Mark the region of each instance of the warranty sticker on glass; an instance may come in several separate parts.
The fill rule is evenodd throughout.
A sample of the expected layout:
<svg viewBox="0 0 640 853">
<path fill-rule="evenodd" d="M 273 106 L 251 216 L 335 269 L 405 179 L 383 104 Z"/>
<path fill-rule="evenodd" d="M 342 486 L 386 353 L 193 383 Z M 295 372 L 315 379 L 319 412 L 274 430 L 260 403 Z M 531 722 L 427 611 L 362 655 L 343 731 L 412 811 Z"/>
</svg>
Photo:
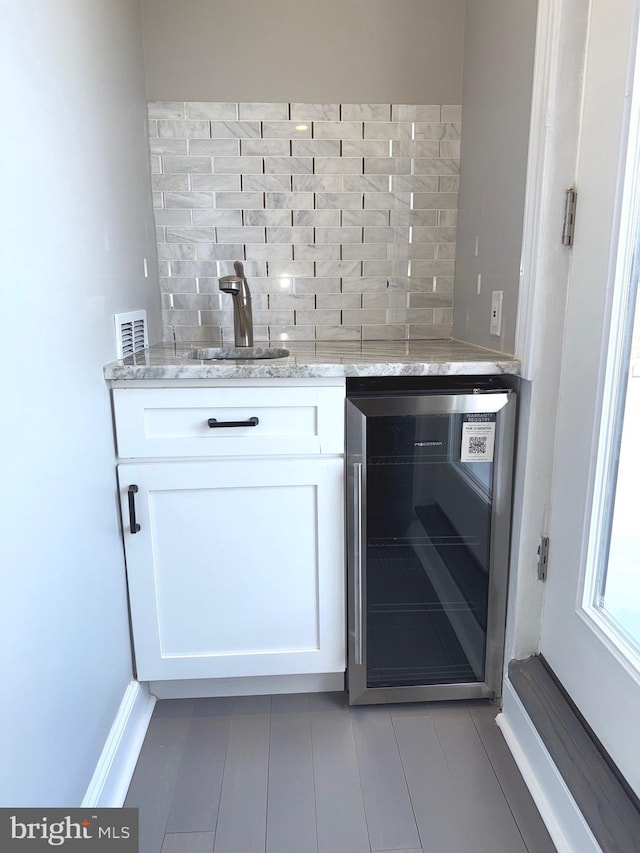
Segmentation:
<svg viewBox="0 0 640 853">
<path fill-rule="evenodd" d="M 464 462 L 493 461 L 496 423 L 496 415 L 489 413 L 463 414 L 461 453 L 460 460 Z"/>
</svg>

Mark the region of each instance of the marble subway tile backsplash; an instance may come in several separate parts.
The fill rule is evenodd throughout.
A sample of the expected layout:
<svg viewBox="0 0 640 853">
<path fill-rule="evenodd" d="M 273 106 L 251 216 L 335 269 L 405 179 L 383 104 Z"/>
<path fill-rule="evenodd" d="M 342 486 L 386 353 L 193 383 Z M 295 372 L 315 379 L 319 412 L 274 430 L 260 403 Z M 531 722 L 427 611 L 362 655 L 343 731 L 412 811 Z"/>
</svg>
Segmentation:
<svg viewBox="0 0 640 853">
<path fill-rule="evenodd" d="M 253 296 L 255 341 L 432 339 L 451 337 L 460 145 L 461 107 L 457 105 L 229 103 L 157 102 L 149 104 L 150 153 L 166 341 L 233 342 L 233 317 L 230 297 L 219 292 L 217 278 L 233 272 L 233 261 L 242 259 Z"/>
</svg>

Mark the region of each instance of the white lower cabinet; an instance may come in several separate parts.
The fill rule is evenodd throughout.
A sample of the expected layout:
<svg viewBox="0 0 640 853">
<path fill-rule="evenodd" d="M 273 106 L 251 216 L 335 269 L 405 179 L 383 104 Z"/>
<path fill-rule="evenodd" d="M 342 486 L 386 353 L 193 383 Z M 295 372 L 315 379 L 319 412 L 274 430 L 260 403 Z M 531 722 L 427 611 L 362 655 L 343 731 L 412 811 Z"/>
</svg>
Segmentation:
<svg viewBox="0 0 640 853">
<path fill-rule="evenodd" d="M 120 463 L 118 469 L 137 674 L 140 680 L 217 678 L 339 672 L 345 667 L 343 458 L 318 455 L 314 457 L 224 458 Z"/>
</svg>

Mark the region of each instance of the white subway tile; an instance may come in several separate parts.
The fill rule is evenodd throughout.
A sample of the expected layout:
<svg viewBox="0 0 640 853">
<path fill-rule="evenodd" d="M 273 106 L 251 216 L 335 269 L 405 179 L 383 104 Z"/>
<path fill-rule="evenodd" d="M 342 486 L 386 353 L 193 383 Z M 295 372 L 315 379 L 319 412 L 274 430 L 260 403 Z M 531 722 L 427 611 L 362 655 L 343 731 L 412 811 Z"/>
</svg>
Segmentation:
<svg viewBox="0 0 640 853">
<path fill-rule="evenodd" d="M 286 103 L 267 103 L 253 102 L 251 103 L 241 103 L 238 105 L 239 109 L 239 118 L 242 120 L 249 120 L 272 121 L 287 120 L 289 117 L 289 105 Z"/>
<path fill-rule="evenodd" d="M 153 190 L 162 191 L 189 191 L 189 176 L 185 174 L 181 175 L 161 175 L 152 175 L 152 186 Z"/>
<path fill-rule="evenodd" d="M 389 142 L 382 140 L 360 140 L 346 139 L 341 142 L 342 150 L 342 156 L 348 157 L 352 156 L 359 157 L 385 157 L 389 156 Z"/>
<path fill-rule="evenodd" d="M 324 228 L 318 226 L 315 230 L 315 242 L 319 244 L 336 243 L 336 244 L 351 243 L 362 243 L 362 228 L 352 227 Z"/>
<path fill-rule="evenodd" d="M 403 139 L 412 139 L 412 129 L 414 125 L 410 122 L 366 122 L 364 126 L 364 139 L 382 139 L 386 140 Z"/>
<path fill-rule="evenodd" d="M 196 292 L 197 285 L 197 281 L 195 277 L 187 278 L 186 276 L 179 279 L 175 278 L 161 277 L 159 280 L 160 289 L 161 293 L 174 293 L 178 292 L 182 293 L 191 292 Z"/>
<path fill-rule="evenodd" d="M 359 261 L 318 261 L 316 264 L 316 272 L 319 277 L 353 277 L 361 274 L 362 266 Z"/>
<path fill-rule="evenodd" d="M 293 259 L 292 245 L 284 244 L 247 244 L 245 247 L 245 255 L 247 260 L 280 261 L 287 261 Z M 253 280 L 251 285 L 253 293 Z"/>
<path fill-rule="evenodd" d="M 290 341 L 314 341 L 314 327 L 297 326 L 269 326 L 270 341 L 274 344 L 281 344 Z"/>
<path fill-rule="evenodd" d="M 293 175 L 293 185 L 294 191 L 311 192 L 321 193 L 322 192 L 340 192 L 342 188 L 342 178 L 338 175 L 315 175 Z"/>
<path fill-rule="evenodd" d="M 197 257 L 205 259 L 207 261 L 223 261 L 221 260 L 233 261 L 243 257 L 243 246 L 239 244 L 203 243 L 197 245 L 196 250 Z M 210 274 L 206 272 L 197 273 L 202 277 Z M 213 275 L 218 275 L 218 273 L 213 273 Z"/>
<path fill-rule="evenodd" d="M 194 174 L 190 176 L 191 187 L 194 191 L 198 190 L 203 191 L 207 190 L 217 192 L 229 192 L 240 191 L 241 188 L 240 175 L 213 175 L 215 174 L 204 175 Z"/>
<path fill-rule="evenodd" d="M 264 157 L 264 170 L 265 174 L 311 174 L 313 171 L 313 162 L 312 158 L 289 157 Z"/>
<path fill-rule="evenodd" d="M 387 277 L 379 277 L 375 278 L 370 276 L 364 278 L 360 275 L 357 277 L 342 277 L 342 291 L 346 293 L 387 292 Z"/>
<path fill-rule="evenodd" d="M 274 243 L 286 243 L 290 244 L 301 243 L 310 243 L 313 239 L 313 229 L 306 227 L 267 227 L 267 242 Z"/>
<path fill-rule="evenodd" d="M 459 170 L 459 161 L 442 158 L 415 158 L 413 161 L 413 174 L 418 175 L 457 175 Z"/>
<path fill-rule="evenodd" d="M 451 295 L 425 292 L 411 292 L 408 294 L 409 300 L 409 307 L 414 308 L 451 308 L 453 304 Z"/>
<path fill-rule="evenodd" d="M 157 248 L 159 260 L 191 260 L 195 259 L 195 248 L 192 244 L 176 243 L 160 243 Z"/>
<path fill-rule="evenodd" d="M 225 174 L 238 174 L 245 175 L 262 173 L 262 158 L 258 157 L 241 157 L 213 157 L 213 169 L 214 173 Z"/>
<path fill-rule="evenodd" d="M 390 260 L 416 260 L 431 259 L 435 258 L 436 252 L 436 244 L 430 243 L 412 243 L 408 244 L 393 244 L 389 245 L 389 252 L 388 256 Z"/>
<path fill-rule="evenodd" d="M 407 275 L 408 271 L 408 261 L 363 261 L 363 274 L 366 276 L 400 276 Z"/>
<path fill-rule="evenodd" d="M 455 243 L 441 243 L 436 245 L 436 259 L 455 259 L 456 255 L 456 247 Z"/>
<path fill-rule="evenodd" d="M 341 282 L 339 277 L 325 278 L 314 277 L 312 278 L 306 278 L 294 279 L 294 288 L 297 293 L 330 294 L 338 294 L 340 291 Z"/>
<path fill-rule="evenodd" d="M 317 341 L 349 341 L 361 339 L 361 327 L 357 326 L 348 326 L 343 325 L 339 326 L 319 326 L 315 329 Z"/>
<path fill-rule="evenodd" d="M 396 140 L 392 142 L 392 156 L 397 157 L 407 157 L 411 158 L 418 157 L 424 157 L 428 158 L 440 156 L 440 147 L 441 143 L 437 140 Z"/>
<path fill-rule="evenodd" d="M 275 292 L 270 296 L 269 301 L 270 307 L 277 309 L 294 309 L 298 310 L 305 309 L 313 309 L 315 305 L 315 297 L 311 295 L 280 293 Z"/>
<path fill-rule="evenodd" d="M 375 292 L 362 294 L 362 307 L 368 309 L 378 309 L 386 310 L 390 308 L 408 308 L 408 294 L 402 292 L 389 290 L 385 293 Z"/>
<path fill-rule="evenodd" d="M 244 212 L 244 224 L 250 226 L 289 226 L 292 222 L 292 215 L 290 210 L 248 210 Z"/>
<path fill-rule="evenodd" d="M 436 209 L 440 210 L 449 209 L 457 209 L 457 204 L 458 196 L 454 193 L 413 193 L 413 209 Z"/>
<path fill-rule="evenodd" d="M 448 226 L 457 226 L 458 218 L 458 213 L 457 209 L 440 209 L 437 213 L 437 221 L 439 225 Z"/>
<path fill-rule="evenodd" d="M 291 140 L 307 138 L 311 136 L 311 124 L 302 123 L 294 121 L 263 121 L 262 126 L 262 137 L 266 139 L 270 138 Z"/>
<path fill-rule="evenodd" d="M 148 107 L 148 114 L 150 119 L 162 119 L 177 120 L 186 118 L 185 102 L 149 102 Z"/>
<path fill-rule="evenodd" d="M 260 122 L 238 121 L 211 121 L 211 134 L 212 138 L 256 138 L 261 136 L 260 127 Z"/>
<path fill-rule="evenodd" d="M 314 198 L 313 193 L 305 193 L 265 192 L 265 206 L 268 208 L 283 208 L 291 210 L 300 209 L 313 209 L 314 205 Z"/>
<path fill-rule="evenodd" d="M 346 226 L 385 226 L 389 224 L 389 215 L 388 211 L 380 210 L 351 210 L 343 209 L 341 213 L 341 225 Z"/>
<path fill-rule="evenodd" d="M 362 123 L 354 121 L 313 121 L 313 139 L 362 139 Z"/>
<path fill-rule="evenodd" d="M 342 260 L 383 260 L 387 259 L 388 253 L 388 249 L 387 244 L 346 244 L 342 245 Z"/>
<path fill-rule="evenodd" d="M 450 158 L 460 161 L 461 143 L 459 139 L 455 140 L 453 139 L 443 139 L 439 144 L 440 150 L 439 155 L 444 158 Z"/>
<path fill-rule="evenodd" d="M 171 277 L 193 277 L 204 276 L 213 277 L 217 276 L 217 265 L 207 260 L 201 261 L 170 261 Z"/>
<path fill-rule="evenodd" d="M 391 118 L 391 106 L 388 104 L 341 104 L 341 116 L 342 120 L 368 121 L 389 121 Z"/>
<path fill-rule="evenodd" d="M 434 325 L 429 326 L 419 325 L 409 325 L 409 339 L 414 340 L 450 340 L 452 328 L 450 325 Z"/>
<path fill-rule="evenodd" d="M 219 226 L 217 225 L 233 226 L 242 224 L 242 212 L 239 210 L 226 210 L 213 209 L 209 210 L 195 210 L 192 212 L 194 225 L 198 227 Z"/>
<path fill-rule="evenodd" d="M 318 192 L 316 195 L 316 207 L 319 209 L 358 210 L 362 210 L 363 202 L 363 197 L 361 193 L 334 193 Z"/>
<path fill-rule="evenodd" d="M 154 212 L 156 225 L 161 226 L 187 226 L 191 225 L 192 219 L 191 210 L 158 210 Z"/>
<path fill-rule="evenodd" d="M 447 193 L 452 192 L 459 192 L 459 175 L 453 175 L 451 176 L 439 176 L 439 191 Z"/>
<path fill-rule="evenodd" d="M 339 310 L 314 310 L 296 310 L 296 324 L 303 325 L 334 327 L 340 324 L 341 317 Z"/>
<path fill-rule="evenodd" d="M 238 156 L 240 153 L 240 140 L 236 139 L 188 139 L 189 153 L 192 156 Z"/>
<path fill-rule="evenodd" d="M 182 138 L 186 139 L 201 138 L 210 138 L 210 123 L 207 121 L 181 121 L 159 120 L 157 125 L 158 137 L 163 138 Z"/>
<path fill-rule="evenodd" d="M 165 228 L 156 226 L 155 231 L 156 241 L 159 245 L 159 243 L 165 242 Z"/>
<path fill-rule="evenodd" d="M 185 193 L 165 192 L 165 208 L 181 208 L 185 209 L 206 208 L 212 208 L 214 196 L 212 192 L 189 192 Z"/>
<path fill-rule="evenodd" d="M 168 139 L 152 138 L 149 143 L 150 147 L 150 153 L 153 155 L 187 155 L 188 151 L 188 139 Z"/>
<path fill-rule="evenodd" d="M 362 174 L 363 161 L 362 158 L 354 158 L 340 157 L 328 158 L 316 157 L 314 161 L 314 173 L 321 175 L 333 174 L 342 175 L 357 175 Z"/>
<path fill-rule="evenodd" d="M 391 180 L 391 190 L 395 192 L 438 192 L 439 188 L 439 180 L 437 176 L 422 176 L 400 175 L 394 175 Z"/>
<path fill-rule="evenodd" d="M 392 325 L 385 322 L 375 325 L 364 325 L 362 329 L 362 340 L 407 340 L 407 327 L 403 325 Z"/>
<path fill-rule="evenodd" d="M 438 212 L 431 210 L 399 210 L 389 212 L 391 226 L 401 226 L 405 225 L 416 226 L 434 226 L 438 224 Z"/>
<path fill-rule="evenodd" d="M 346 192 L 357 192 L 361 193 L 368 192 L 387 192 L 389 187 L 389 180 L 388 175 L 367 175 L 357 176 L 345 175 L 342 180 L 343 184 L 343 190 Z"/>
<path fill-rule="evenodd" d="M 299 244 L 294 246 L 294 258 L 297 260 L 340 260 L 341 256 L 341 252 L 340 245 Z"/>
<path fill-rule="evenodd" d="M 215 231 L 213 227 L 167 227 L 167 243 L 184 243 L 213 242 L 215 239 Z"/>
<path fill-rule="evenodd" d="M 289 140 L 279 139 L 240 139 L 241 152 L 243 156 L 290 156 L 291 149 Z"/>
<path fill-rule="evenodd" d="M 186 114 L 189 118 L 202 119 L 207 119 L 219 121 L 235 121 L 238 117 L 238 104 L 229 102 L 186 102 Z"/>
<path fill-rule="evenodd" d="M 153 154 L 150 158 L 150 168 L 151 174 L 161 174 L 163 170 L 161 157 Z"/>
<path fill-rule="evenodd" d="M 442 226 L 422 227 L 418 226 L 412 228 L 412 239 L 416 242 L 439 243 L 451 243 L 455 244 L 456 236 L 456 227 Z"/>
<path fill-rule="evenodd" d="M 163 170 L 164 173 L 195 173 L 206 174 L 212 172 L 212 161 L 210 157 L 196 157 L 166 156 L 162 158 Z"/>
<path fill-rule="evenodd" d="M 291 119 L 299 121 L 314 121 L 327 120 L 338 121 L 340 114 L 340 108 L 338 104 L 290 103 Z"/>
<path fill-rule="evenodd" d="M 265 229 L 257 226 L 227 227 L 222 226 L 216 228 L 216 237 L 219 242 L 228 243 L 236 243 L 240 244 L 245 243 L 265 243 Z"/>
<path fill-rule="evenodd" d="M 439 123 L 417 122 L 413 125 L 414 129 L 414 138 L 417 140 L 429 140 L 460 139 L 460 125 L 456 123 Z"/>
<path fill-rule="evenodd" d="M 376 324 L 385 322 L 386 316 L 385 310 L 367 309 L 346 309 L 341 313 L 344 324 L 355 325 Z"/>
<path fill-rule="evenodd" d="M 264 198 L 262 193 L 254 192 L 242 192 L 238 193 L 232 192 L 229 193 L 221 192 L 216 194 L 216 207 L 221 208 L 254 209 L 262 209 L 264 206 Z"/>
<path fill-rule="evenodd" d="M 383 158 L 365 158 L 364 163 L 364 174 L 373 174 L 392 175 L 403 174 L 407 175 L 411 174 L 411 160 L 408 158 L 394 158 L 387 157 Z"/>
<path fill-rule="evenodd" d="M 425 260 L 423 261 L 411 261 L 411 274 L 417 276 L 439 276 L 437 275 L 452 276 L 454 273 L 454 260 Z"/>
<path fill-rule="evenodd" d="M 244 269 L 246 277 L 252 281 L 257 278 L 265 278 L 267 274 L 267 262 L 260 260 L 257 260 L 244 263 Z M 221 271 L 222 275 L 233 274 L 234 272 L 233 264 L 230 262 L 227 264 L 221 264 Z"/>
<path fill-rule="evenodd" d="M 316 296 L 316 307 L 320 310 L 334 310 L 357 309 L 361 308 L 361 294 L 341 294 L 320 294 Z"/>
<path fill-rule="evenodd" d="M 409 227 L 399 227 L 384 226 L 380 227 L 364 227 L 364 239 L 366 243 L 408 243 L 410 235 Z"/>
<path fill-rule="evenodd" d="M 364 198 L 364 205 L 365 209 L 377 209 L 396 210 L 410 207 L 412 198 L 410 193 L 389 193 L 365 193 Z"/>
<path fill-rule="evenodd" d="M 340 210 L 293 210 L 293 224 L 296 226 L 307 226 L 336 227 L 340 225 Z"/>
<path fill-rule="evenodd" d="M 278 327 L 286 325 L 293 325 L 295 321 L 294 309 L 278 309 L 276 310 L 271 308 L 266 311 L 254 311 L 254 318 L 257 323 Z"/>
<path fill-rule="evenodd" d="M 307 139 L 292 139 L 291 144 L 291 153 L 293 156 L 314 157 L 339 157 L 341 153 L 339 140 Z"/>
<path fill-rule="evenodd" d="M 291 176 L 287 175 L 261 175 L 247 175 L 243 177 L 242 184 L 243 190 L 264 192 L 268 191 L 275 192 L 280 191 L 287 192 L 291 192 Z"/>
<path fill-rule="evenodd" d="M 391 110 L 391 117 L 393 121 L 410 122 L 420 121 L 425 122 L 436 122 L 440 121 L 441 113 L 441 105 L 392 105 Z"/>
<path fill-rule="evenodd" d="M 268 275 L 271 277 L 277 277 L 281 276 L 288 277 L 299 277 L 303 276 L 310 277 L 314 276 L 314 266 L 313 262 L 301 261 L 292 261 L 290 262 L 273 262 L 268 264 Z"/>
</svg>

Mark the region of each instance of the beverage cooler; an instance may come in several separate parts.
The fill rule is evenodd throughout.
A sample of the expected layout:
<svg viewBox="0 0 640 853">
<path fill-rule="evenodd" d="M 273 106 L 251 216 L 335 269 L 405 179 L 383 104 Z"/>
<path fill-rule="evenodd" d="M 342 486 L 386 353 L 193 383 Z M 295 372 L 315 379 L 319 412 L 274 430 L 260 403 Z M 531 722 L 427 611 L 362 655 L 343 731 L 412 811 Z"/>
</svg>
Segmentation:
<svg viewBox="0 0 640 853">
<path fill-rule="evenodd" d="M 500 693 L 504 638 L 511 511 L 511 485 L 516 395 L 501 377 L 347 379 L 347 503 L 349 628 L 348 691 L 351 704 L 494 697 Z"/>
</svg>

